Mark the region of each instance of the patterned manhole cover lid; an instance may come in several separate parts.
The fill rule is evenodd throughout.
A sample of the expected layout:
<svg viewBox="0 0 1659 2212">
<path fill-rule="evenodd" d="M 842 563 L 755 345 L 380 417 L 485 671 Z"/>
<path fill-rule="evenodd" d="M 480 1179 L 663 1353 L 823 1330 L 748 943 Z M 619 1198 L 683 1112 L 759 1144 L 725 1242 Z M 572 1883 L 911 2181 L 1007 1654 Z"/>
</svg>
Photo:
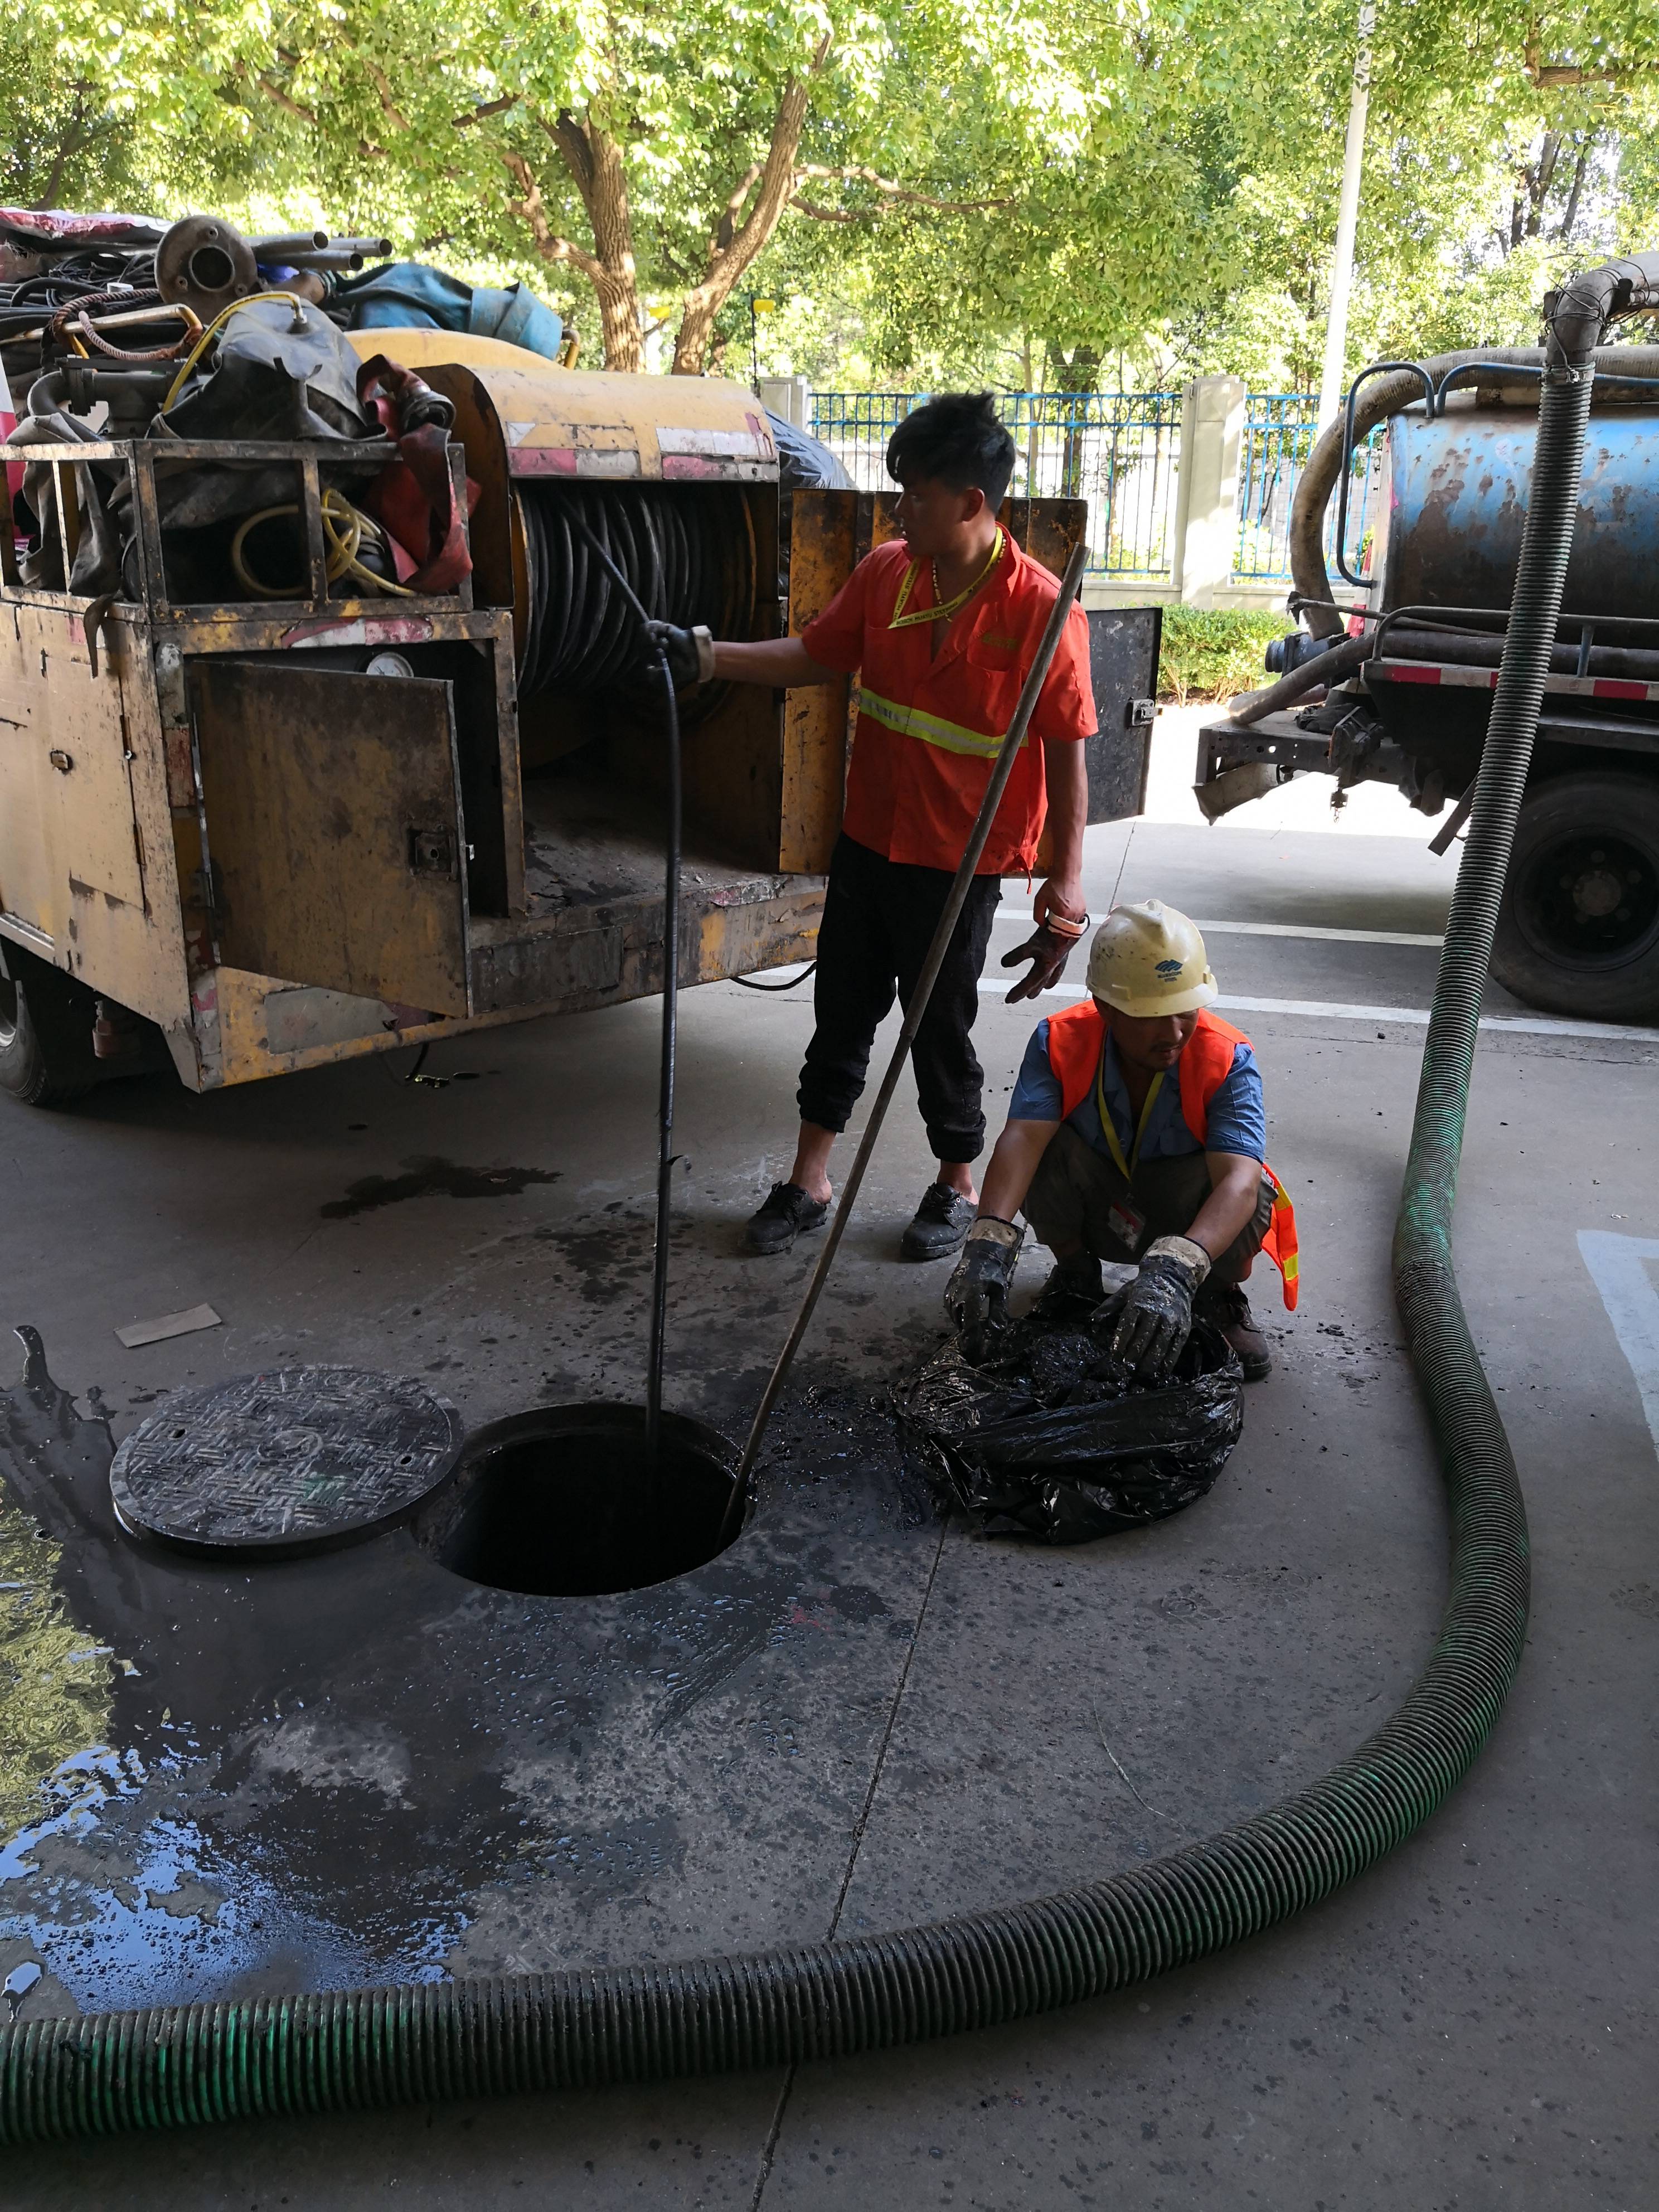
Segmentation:
<svg viewBox="0 0 1659 2212">
<path fill-rule="evenodd" d="M 456 1409 L 417 1382 L 339 1366 L 286 1369 L 233 1378 L 176 1397 L 123 1440 L 111 1467 L 111 1490 L 118 1517 L 131 1529 L 186 1545 L 242 1549 L 302 1549 L 368 1533 L 409 1512 L 449 1474 L 463 1435 Z"/>
</svg>

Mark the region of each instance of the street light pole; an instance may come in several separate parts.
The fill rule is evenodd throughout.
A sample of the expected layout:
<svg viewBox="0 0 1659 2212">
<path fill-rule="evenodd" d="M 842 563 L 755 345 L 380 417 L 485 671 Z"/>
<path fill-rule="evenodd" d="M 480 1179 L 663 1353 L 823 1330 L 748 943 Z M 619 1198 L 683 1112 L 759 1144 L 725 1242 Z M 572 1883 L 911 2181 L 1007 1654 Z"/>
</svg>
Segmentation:
<svg viewBox="0 0 1659 2212">
<path fill-rule="evenodd" d="M 1374 0 L 1361 0 L 1336 235 L 1332 263 L 1328 316 L 1318 406 L 1318 425 L 1322 431 L 1335 419 L 1342 403 L 1348 310 L 1351 291 L 1358 210 L 1365 137 L 1375 11 Z"/>
</svg>

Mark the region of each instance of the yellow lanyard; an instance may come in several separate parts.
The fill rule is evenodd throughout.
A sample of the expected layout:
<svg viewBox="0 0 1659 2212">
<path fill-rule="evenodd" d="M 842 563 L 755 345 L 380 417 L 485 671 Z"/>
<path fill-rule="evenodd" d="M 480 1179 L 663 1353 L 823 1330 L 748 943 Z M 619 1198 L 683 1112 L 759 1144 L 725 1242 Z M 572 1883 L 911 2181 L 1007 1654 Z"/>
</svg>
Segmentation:
<svg viewBox="0 0 1659 2212">
<path fill-rule="evenodd" d="M 1140 1114 L 1131 1154 L 1127 1164 L 1104 1092 L 1103 1076 L 1106 1054 L 1109 1045 L 1109 1036 L 1103 1043 L 1097 1078 L 1097 1106 L 1100 1122 L 1112 1159 L 1127 1183 L 1132 1182 L 1146 1129 L 1164 1077 L 1162 1070 L 1154 1074 Z"/>
<path fill-rule="evenodd" d="M 889 625 L 890 630 L 951 620 L 983 585 L 1001 557 L 1005 543 L 1004 534 L 1000 526 L 988 562 L 974 580 L 949 601 L 908 612 L 904 611 L 922 563 L 913 561 L 903 576 Z M 937 593 L 936 572 L 933 583 Z"/>
</svg>

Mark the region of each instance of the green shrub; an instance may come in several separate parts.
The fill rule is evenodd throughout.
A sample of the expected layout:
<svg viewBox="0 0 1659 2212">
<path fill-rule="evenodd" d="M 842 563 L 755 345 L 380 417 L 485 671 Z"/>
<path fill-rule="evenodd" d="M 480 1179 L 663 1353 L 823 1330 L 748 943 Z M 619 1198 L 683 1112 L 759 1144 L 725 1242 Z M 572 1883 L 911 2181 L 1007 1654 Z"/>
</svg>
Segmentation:
<svg viewBox="0 0 1659 2212">
<path fill-rule="evenodd" d="M 1181 705 L 1190 700 L 1223 701 L 1270 682 L 1262 662 L 1267 642 L 1295 627 L 1286 613 L 1229 609 L 1202 609 L 1172 604 L 1164 607 L 1158 678 L 1158 698 Z"/>
</svg>

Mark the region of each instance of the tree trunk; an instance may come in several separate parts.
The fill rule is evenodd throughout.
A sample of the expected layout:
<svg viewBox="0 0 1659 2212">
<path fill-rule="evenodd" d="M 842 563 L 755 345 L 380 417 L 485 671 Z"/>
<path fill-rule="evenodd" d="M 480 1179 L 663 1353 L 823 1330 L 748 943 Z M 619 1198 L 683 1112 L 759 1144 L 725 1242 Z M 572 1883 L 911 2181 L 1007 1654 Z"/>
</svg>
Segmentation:
<svg viewBox="0 0 1659 2212">
<path fill-rule="evenodd" d="M 1557 133 L 1546 131 L 1538 161 L 1525 171 L 1528 205 L 1525 229 L 1528 238 L 1540 234 L 1544 209 L 1552 184 L 1561 142 Z"/>
<path fill-rule="evenodd" d="M 795 161 L 810 102 L 811 80 L 822 68 L 829 49 L 828 36 L 819 44 L 805 76 L 790 76 L 781 95 L 764 161 L 750 168 L 733 190 L 710 243 L 703 277 L 686 295 L 675 347 L 674 374 L 702 374 L 715 318 L 740 279 L 772 238 L 796 188 Z M 742 212 L 752 190 L 755 197 L 745 217 Z"/>
<path fill-rule="evenodd" d="M 1583 143 L 1578 151 L 1566 205 L 1558 233 L 1559 238 L 1564 242 L 1570 240 L 1576 220 L 1590 152 L 1595 140 L 1593 132 Z"/>
<path fill-rule="evenodd" d="M 1054 386 L 1057 392 L 1066 395 L 1060 414 L 1064 429 L 1060 489 L 1060 497 L 1082 496 L 1082 469 L 1087 410 L 1076 403 L 1080 397 L 1092 394 L 1097 390 L 1100 365 L 1099 349 L 1084 345 L 1077 346 L 1069 362 L 1062 351 L 1050 345 L 1049 360 L 1057 364 L 1060 372 Z"/>
<path fill-rule="evenodd" d="M 615 138 L 590 115 L 581 122 L 563 110 L 549 131 L 581 197 L 594 240 L 592 259 L 579 262 L 594 286 L 599 309 L 606 369 L 638 374 L 644 366 L 637 274 L 631 234 L 631 213 L 621 150 Z"/>
</svg>

